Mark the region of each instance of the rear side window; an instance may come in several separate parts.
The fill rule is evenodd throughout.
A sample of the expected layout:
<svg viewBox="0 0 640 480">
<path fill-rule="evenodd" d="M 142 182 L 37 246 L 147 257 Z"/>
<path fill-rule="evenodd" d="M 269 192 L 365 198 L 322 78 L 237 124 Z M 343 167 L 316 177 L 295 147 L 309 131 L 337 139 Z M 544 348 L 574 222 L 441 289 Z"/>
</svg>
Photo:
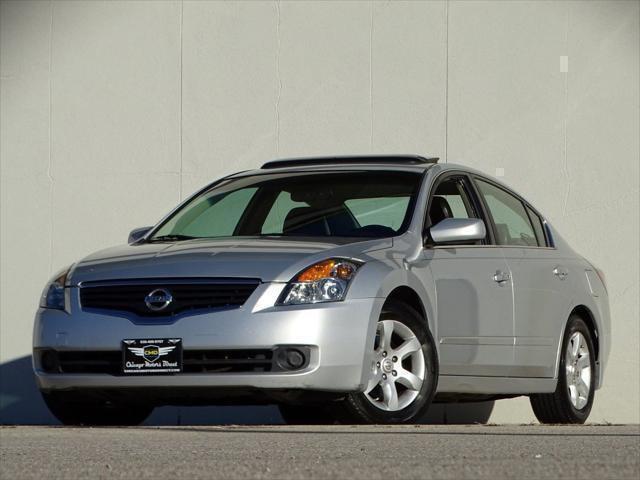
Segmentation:
<svg viewBox="0 0 640 480">
<path fill-rule="evenodd" d="M 477 180 L 478 187 L 493 218 L 496 229 L 496 237 L 498 245 L 529 246 L 538 246 L 538 243 L 535 232 L 524 205 L 519 199 L 502 189 L 482 180 Z"/>
<path fill-rule="evenodd" d="M 547 242 L 546 242 L 542 220 L 539 215 L 536 214 L 532 209 L 527 206 L 526 209 L 534 229 L 538 245 L 539 246 L 543 247 L 547 246 Z"/>
</svg>

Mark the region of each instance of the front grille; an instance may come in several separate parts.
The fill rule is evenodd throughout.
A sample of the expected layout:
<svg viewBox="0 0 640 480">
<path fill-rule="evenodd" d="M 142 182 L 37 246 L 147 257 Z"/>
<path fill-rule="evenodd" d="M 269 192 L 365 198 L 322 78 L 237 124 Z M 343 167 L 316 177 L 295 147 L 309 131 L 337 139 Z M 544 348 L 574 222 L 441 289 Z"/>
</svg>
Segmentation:
<svg viewBox="0 0 640 480">
<path fill-rule="evenodd" d="M 259 284 L 259 280 L 249 279 L 166 279 L 153 281 L 143 280 L 137 280 L 106 282 L 85 282 L 80 289 L 80 300 L 83 309 L 99 309 L 130 312 L 140 316 L 152 317 L 173 315 L 187 310 L 238 307 L 243 305 Z M 170 293 L 172 299 L 166 307 L 156 310 L 147 305 L 146 300 L 151 293 L 159 290 Z M 163 302 L 155 302 L 151 306 L 157 308 Z"/>
<path fill-rule="evenodd" d="M 303 346 L 297 346 L 293 347 L 305 356 L 305 363 L 295 368 L 284 368 L 282 362 L 278 357 L 278 352 L 287 351 L 285 347 L 265 349 L 183 350 L 183 373 L 218 373 L 267 372 L 302 369 L 307 366 L 310 353 L 309 347 Z M 49 373 L 122 375 L 122 366 L 123 356 L 121 351 L 58 351 L 46 349 L 40 351 L 40 363 L 45 371 Z"/>
</svg>

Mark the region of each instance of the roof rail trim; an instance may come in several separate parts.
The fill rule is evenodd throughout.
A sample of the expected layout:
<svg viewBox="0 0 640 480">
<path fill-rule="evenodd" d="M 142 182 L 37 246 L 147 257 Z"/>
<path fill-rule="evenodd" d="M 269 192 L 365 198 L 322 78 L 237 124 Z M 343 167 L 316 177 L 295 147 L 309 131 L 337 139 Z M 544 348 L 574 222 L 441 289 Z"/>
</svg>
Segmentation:
<svg viewBox="0 0 640 480">
<path fill-rule="evenodd" d="M 264 163 L 260 169 L 269 169 L 304 166 L 336 165 L 345 164 L 392 164 L 411 165 L 434 164 L 438 162 L 439 157 L 424 157 L 416 155 L 372 155 L 368 156 L 346 156 L 324 157 L 295 158 L 287 159 L 275 160 Z"/>
</svg>

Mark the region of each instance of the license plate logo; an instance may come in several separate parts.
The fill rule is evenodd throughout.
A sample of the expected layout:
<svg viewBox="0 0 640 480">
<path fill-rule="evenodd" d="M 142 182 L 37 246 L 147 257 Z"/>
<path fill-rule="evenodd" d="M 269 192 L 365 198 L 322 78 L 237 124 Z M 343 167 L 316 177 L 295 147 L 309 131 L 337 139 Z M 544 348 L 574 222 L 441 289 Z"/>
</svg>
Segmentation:
<svg viewBox="0 0 640 480">
<path fill-rule="evenodd" d="M 122 346 L 123 350 L 123 373 L 131 374 L 150 373 L 178 373 L 182 371 L 182 344 L 181 339 L 137 339 L 135 340 L 123 340 Z"/>
</svg>

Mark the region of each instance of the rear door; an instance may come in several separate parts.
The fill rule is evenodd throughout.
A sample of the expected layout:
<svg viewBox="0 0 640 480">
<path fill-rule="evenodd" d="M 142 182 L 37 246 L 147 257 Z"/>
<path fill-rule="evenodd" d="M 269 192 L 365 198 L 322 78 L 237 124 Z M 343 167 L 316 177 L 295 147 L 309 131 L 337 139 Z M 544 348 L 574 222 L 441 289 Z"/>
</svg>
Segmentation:
<svg viewBox="0 0 640 480">
<path fill-rule="evenodd" d="M 555 364 L 558 340 L 562 329 L 567 304 L 565 294 L 567 268 L 557 258 L 556 251 L 550 244 L 543 221 L 533 208 L 512 192 L 486 179 L 476 178 L 475 182 L 488 211 L 495 229 L 497 242 L 503 249 L 513 283 L 515 332 L 514 349 L 514 375 L 522 377 L 553 377 L 555 373 Z"/>
<path fill-rule="evenodd" d="M 500 247 L 493 245 L 489 224 L 485 220 L 483 211 L 468 176 L 456 173 L 440 177 L 432 190 L 429 202 L 426 229 L 445 218 L 482 218 L 487 226 L 488 238 L 484 241 L 461 245 L 433 245 L 423 251 L 436 287 L 437 333 L 440 350 L 440 375 L 505 376 L 510 375 L 514 359 L 513 343 L 514 339 L 512 288 L 507 265 Z"/>
</svg>

